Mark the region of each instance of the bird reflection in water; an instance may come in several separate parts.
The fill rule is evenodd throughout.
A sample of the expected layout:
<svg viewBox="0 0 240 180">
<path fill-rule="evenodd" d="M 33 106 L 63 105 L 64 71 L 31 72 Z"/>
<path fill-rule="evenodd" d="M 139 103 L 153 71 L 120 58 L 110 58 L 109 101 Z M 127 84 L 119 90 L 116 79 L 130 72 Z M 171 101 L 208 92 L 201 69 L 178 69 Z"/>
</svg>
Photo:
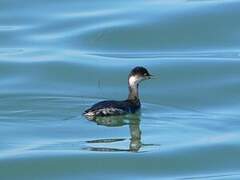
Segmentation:
<svg viewBox="0 0 240 180">
<path fill-rule="evenodd" d="M 98 125 L 100 125 L 110 127 L 117 127 L 127 125 L 129 126 L 130 134 L 130 141 L 129 148 L 127 149 L 114 148 L 102 147 L 93 147 L 89 146 L 83 149 L 93 151 L 118 152 L 124 151 L 129 152 L 138 152 L 142 146 L 141 139 L 140 121 L 140 117 L 139 114 L 132 114 L 134 115 L 118 116 L 106 116 L 100 117 L 88 118 L 88 120 L 90 120 Z M 89 144 L 106 143 L 111 143 L 123 141 L 127 140 L 124 138 L 112 138 L 110 139 L 100 139 L 88 141 L 85 141 Z"/>
</svg>

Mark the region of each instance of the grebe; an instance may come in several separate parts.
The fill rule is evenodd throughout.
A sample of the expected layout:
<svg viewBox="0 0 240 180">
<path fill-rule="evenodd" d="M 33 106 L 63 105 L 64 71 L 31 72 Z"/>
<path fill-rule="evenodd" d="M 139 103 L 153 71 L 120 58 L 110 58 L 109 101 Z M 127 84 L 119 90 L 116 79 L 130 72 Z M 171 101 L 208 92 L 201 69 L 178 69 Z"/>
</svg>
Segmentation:
<svg viewBox="0 0 240 180">
<path fill-rule="evenodd" d="M 129 113 L 134 113 L 140 109 L 141 105 L 138 92 L 138 87 L 140 82 L 144 80 L 150 79 L 152 76 L 147 70 L 146 68 L 142 67 L 135 67 L 130 73 L 128 77 L 128 82 L 129 94 L 127 100 L 121 101 L 109 100 L 111 101 L 102 101 L 95 104 L 90 108 L 86 110 L 83 114 L 84 115 L 88 117 L 105 116 L 119 115 L 123 115 Z"/>
</svg>

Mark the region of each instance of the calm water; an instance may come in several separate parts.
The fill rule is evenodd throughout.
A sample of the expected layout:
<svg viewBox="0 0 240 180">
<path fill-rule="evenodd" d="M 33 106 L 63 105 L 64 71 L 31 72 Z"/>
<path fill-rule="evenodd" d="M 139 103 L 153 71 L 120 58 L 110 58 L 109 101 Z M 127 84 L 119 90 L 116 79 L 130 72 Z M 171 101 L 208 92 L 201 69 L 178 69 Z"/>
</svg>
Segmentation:
<svg viewBox="0 0 240 180">
<path fill-rule="evenodd" d="M 154 179 L 240 179 L 240 93 L 240 0 L 178 0 L 166 1 L 162 0 L 124 1 L 88 1 L 46 0 L 39 1 L 17 0 L 0 0 L 0 175 L 0 179 L 27 179 L 31 180 L 56 179 Z M 100 100 L 109 99 L 124 99 L 127 95 L 127 74 L 136 65 L 146 66 L 152 74 L 158 75 L 157 79 L 141 83 L 140 91 L 143 109 L 140 114 L 111 118 L 99 118 L 95 122 L 87 120 L 81 115 L 83 110 Z"/>
</svg>

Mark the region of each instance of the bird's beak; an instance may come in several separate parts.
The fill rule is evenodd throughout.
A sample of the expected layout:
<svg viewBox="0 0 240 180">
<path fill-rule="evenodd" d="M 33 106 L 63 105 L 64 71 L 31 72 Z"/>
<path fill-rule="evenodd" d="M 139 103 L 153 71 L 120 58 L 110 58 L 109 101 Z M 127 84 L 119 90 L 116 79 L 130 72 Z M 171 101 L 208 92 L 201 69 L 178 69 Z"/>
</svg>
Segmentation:
<svg viewBox="0 0 240 180">
<path fill-rule="evenodd" d="M 147 77 L 147 79 L 152 79 L 153 77 L 153 75 L 149 74 Z"/>
<path fill-rule="evenodd" d="M 158 76 L 152 75 L 150 74 L 148 77 L 148 79 L 158 79 Z"/>
</svg>

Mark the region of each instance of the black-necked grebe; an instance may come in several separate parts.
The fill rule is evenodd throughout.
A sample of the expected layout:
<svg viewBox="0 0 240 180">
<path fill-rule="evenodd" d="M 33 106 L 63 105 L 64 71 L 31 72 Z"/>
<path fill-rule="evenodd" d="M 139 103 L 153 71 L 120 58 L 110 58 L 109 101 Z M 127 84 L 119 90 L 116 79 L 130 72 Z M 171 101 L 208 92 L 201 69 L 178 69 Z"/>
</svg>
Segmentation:
<svg viewBox="0 0 240 180">
<path fill-rule="evenodd" d="M 139 110 L 141 106 L 138 93 L 138 86 L 141 81 L 145 80 L 150 79 L 152 75 L 150 75 L 146 68 L 142 67 L 135 67 L 130 73 L 128 77 L 128 81 L 129 93 L 127 100 L 121 101 L 116 101 L 112 100 L 108 101 L 102 101 L 95 104 L 90 108 L 86 110 L 83 114 L 88 117 L 101 116 L 121 115 L 129 113 L 134 113 L 138 110 Z"/>
</svg>

